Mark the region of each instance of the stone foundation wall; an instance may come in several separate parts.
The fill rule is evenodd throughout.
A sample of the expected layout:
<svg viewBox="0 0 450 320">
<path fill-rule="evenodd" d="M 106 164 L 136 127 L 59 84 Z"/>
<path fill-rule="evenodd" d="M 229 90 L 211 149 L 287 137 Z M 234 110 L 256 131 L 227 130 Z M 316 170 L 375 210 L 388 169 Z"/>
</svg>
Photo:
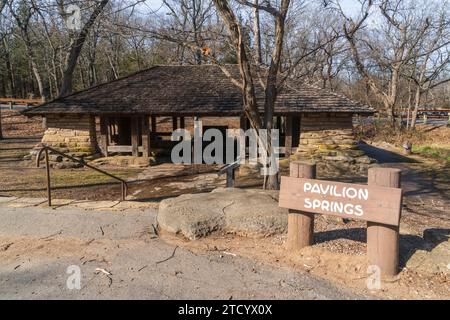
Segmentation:
<svg viewBox="0 0 450 320">
<path fill-rule="evenodd" d="M 363 151 L 359 149 L 354 134 L 353 129 L 352 114 L 348 113 L 318 113 L 316 114 L 303 114 L 301 119 L 300 130 L 300 144 L 296 156 L 300 159 L 347 164 L 366 165 L 372 164 L 373 160 L 366 156 Z M 356 170 L 360 172 L 361 166 L 357 166 Z"/>
<path fill-rule="evenodd" d="M 67 116 L 49 115 L 47 118 L 47 129 L 44 134 L 42 142 L 65 152 L 88 155 L 96 153 L 98 149 L 95 128 L 95 121 L 94 117 L 86 115 L 82 116 Z"/>
</svg>

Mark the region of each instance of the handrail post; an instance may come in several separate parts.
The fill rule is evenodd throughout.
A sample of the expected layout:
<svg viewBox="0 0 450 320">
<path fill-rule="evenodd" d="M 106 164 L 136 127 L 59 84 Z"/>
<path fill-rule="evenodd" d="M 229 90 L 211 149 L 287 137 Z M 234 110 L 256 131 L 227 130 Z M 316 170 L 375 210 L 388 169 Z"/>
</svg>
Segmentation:
<svg viewBox="0 0 450 320">
<path fill-rule="evenodd" d="M 48 151 L 46 147 L 45 150 L 45 155 L 46 171 L 47 187 L 48 205 L 50 208 L 51 206 L 51 192 L 50 177 L 50 173 L 49 160 Z"/>
<path fill-rule="evenodd" d="M 128 186 L 126 181 L 107 172 L 95 167 L 88 164 L 83 161 L 63 153 L 47 145 L 43 145 L 39 151 L 37 155 L 36 162 L 36 166 L 39 167 L 40 159 L 41 155 L 45 150 L 45 157 L 47 173 L 47 184 L 48 202 L 51 207 L 51 193 L 50 176 L 50 172 L 48 150 L 49 150 L 59 155 L 82 165 L 93 170 L 117 180 L 121 183 L 121 197 L 122 201 L 125 201 L 127 194 L 127 190 Z"/>
<path fill-rule="evenodd" d="M 125 201 L 126 195 L 126 186 L 124 181 L 122 181 L 121 184 L 121 197 L 122 201 Z"/>
</svg>

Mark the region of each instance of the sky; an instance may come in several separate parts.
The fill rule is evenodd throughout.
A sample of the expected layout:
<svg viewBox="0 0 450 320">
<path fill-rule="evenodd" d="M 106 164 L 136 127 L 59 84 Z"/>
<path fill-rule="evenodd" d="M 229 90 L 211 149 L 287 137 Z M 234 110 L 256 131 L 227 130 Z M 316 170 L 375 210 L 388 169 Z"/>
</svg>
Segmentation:
<svg viewBox="0 0 450 320">
<path fill-rule="evenodd" d="M 360 9 L 360 4 L 355 0 L 341 0 L 341 5 L 344 11 L 347 13 L 353 14 L 358 13 L 358 12 Z"/>
<path fill-rule="evenodd" d="M 343 9 L 346 13 L 351 15 L 353 14 L 357 14 L 359 10 L 360 6 L 357 0 L 339 0 Z M 145 4 L 153 10 L 157 10 L 162 7 L 161 6 L 161 0 L 147 0 Z M 297 0 L 292 0 L 295 1 Z M 320 0 L 315 0 L 318 1 Z"/>
</svg>

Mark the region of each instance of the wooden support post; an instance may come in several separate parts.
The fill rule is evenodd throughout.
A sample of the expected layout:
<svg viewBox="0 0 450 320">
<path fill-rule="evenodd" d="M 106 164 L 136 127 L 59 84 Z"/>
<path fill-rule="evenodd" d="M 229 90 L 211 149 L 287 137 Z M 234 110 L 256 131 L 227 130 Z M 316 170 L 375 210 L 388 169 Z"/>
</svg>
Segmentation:
<svg viewBox="0 0 450 320">
<path fill-rule="evenodd" d="M 276 119 L 276 128 L 280 130 L 281 133 L 281 116 L 277 116 Z"/>
<path fill-rule="evenodd" d="M 178 125 L 177 120 L 179 118 L 175 117 L 172 117 L 172 123 L 173 131 L 174 131 L 178 129 Z"/>
<path fill-rule="evenodd" d="M 293 120 L 292 116 L 286 116 L 286 120 L 285 123 L 286 127 L 285 134 L 285 155 L 286 157 L 290 157 L 292 153 L 292 149 L 293 137 L 292 139 L 293 133 Z"/>
<path fill-rule="evenodd" d="M 105 157 L 108 157 L 109 136 L 109 132 L 108 128 L 109 124 L 109 118 L 107 117 L 100 117 L 100 123 L 101 141 L 103 153 Z"/>
<path fill-rule="evenodd" d="M 151 130 L 152 132 L 156 132 L 157 130 L 157 117 L 155 116 L 151 116 Z"/>
<path fill-rule="evenodd" d="M 193 165 L 198 164 L 202 164 L 203 162 L 202 151 L 203 153 L 203 143 L 202 139 L 203 133 L 203 129 L 201 121 L 201 118 L 195 115 L 194 120 L 194 134 L 193 145 L 192 158 L 192 162 L 191 162 Z"/>
<path fill-rule="evenodd" d="M 9 103 L 9 109 L 12 110 L 13 108 L 13 103 L 11 100 Z"/>
<path fill-rule="evenodd" d="M 150 157 L 151 155 L 150 129 L 149 124 L 149 118 L 148 116 L 144 116 L 142 120 L 142 136 L 143 156 L 146 157 Z"/>
<path fill-rule="evenodd" d="M 298 250 L 311 245 L 314 243 L 314 214 L 290 209 L 288 217 L 288 231 L 287 244 L 288 250 Z M 315 179 L 316 177 L 316 165 L 306 164 L 299 162 L 293 162 L 290 166 L 290 177 L 298 178 Z"/>
<path fill-rule="evenodd" d="M 185 118 L 184 117 L 180 117 L 180 127 L 181 129 L 185 129 Z"/>
<path fill-rule="evenodd" d="M 1 108 L 1 107 L 0 105 L 0 140 L 3 139 L 2 124 Z"/>
<path fill-rule="evenodd" d="M 245 132 L 247 129 L 247 118 L 244 114 L 244 116 L 241 116 L 240 119 L 240 129 L 244 130 Z"/>
<path fill-rule="evenodd" d="M 139 156 L 138 147 L 138 124 L 139 118 L 137 117 L 132 117 L 131 120 L 131 134 L 132 152 L 132 156 L 137 157 Z"/>
<path fill-rule="evenodd" d="M 150 119 L 151 119 L 150 124 L 151 122 L 150 139 L 151 140 L 156 140 L 156 136 L 155 133 L 157 129 L 157 117 L 155 116 L 151 116 Z"/>
<path fill-rule="evenodd" d="M 399 254 L 399 226 L 392 226 L 380 224 L 381 223 L 367 222 L 367 249 L 369 264 L 379 267 L 382 275 L 391 276 L 398 274 Z M 370 168 L 368 174 L 368 184 L 371 186 L 376 186 L 396 188 L 401 188 L 401 170 L 397 169 L 381 168 Z"/>
</svg>

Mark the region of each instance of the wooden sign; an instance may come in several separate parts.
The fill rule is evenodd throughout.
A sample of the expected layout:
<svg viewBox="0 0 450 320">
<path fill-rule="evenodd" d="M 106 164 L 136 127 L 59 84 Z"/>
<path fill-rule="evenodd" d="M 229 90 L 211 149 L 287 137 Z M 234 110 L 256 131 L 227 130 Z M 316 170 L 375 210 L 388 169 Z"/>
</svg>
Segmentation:
<svg viewBox="0 0 450 320">
<path fill-rule="evenodd" d="M 393 188 L 352 184 L 291 177 L 282 177 L 279 203 L 280 207 L 312 213 L 335 216 L 372 222 L 395 226 L 399 226 L 402 206 L 402 190 L 398 188 Z"/>
</svg>

